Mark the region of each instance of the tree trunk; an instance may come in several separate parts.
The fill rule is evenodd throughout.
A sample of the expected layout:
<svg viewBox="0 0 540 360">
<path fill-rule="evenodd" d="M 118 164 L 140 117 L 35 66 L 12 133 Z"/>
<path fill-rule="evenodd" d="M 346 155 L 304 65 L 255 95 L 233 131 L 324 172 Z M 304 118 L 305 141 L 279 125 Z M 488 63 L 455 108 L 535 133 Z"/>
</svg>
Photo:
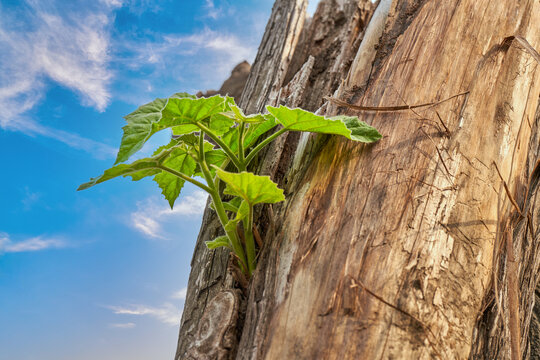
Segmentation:
<svg viewBox="0 0 540 360">
<path fill-rule="evenodd" d="M 385 136 L 374 145 L 361 145 L 333 137 L 291 134 L 280 138 L 259 161 L 259 171 L 272 176 L 286 190 L 286 203 L 261 209 L 257 222 L 264 239 L 256 272 L 247 285 L 235 273 L 226 250 L 207 251 L 203 242 L 218 235 L 218 220 L 207 209 L 193 258 L 176 359 L 501 359 L 540 358 L 538 342 L 540 309 L 534 303 L 540 272 L 539 130 L 540 58 L 540 4 L 538 0 L 520 1 L 463 0 L 459 1 L 383 0 L 374 5 L 368 0 L 322 0 L 313 19 L 304 21 L 306 1 L 277 0 L 240 103 L 249 112 L 261 111 L 266 103 L 299 106 L 331 115 L 353 114 L 376 127 Z M 392 107 L 405 105 L 412 107 L 401 111 L 363 111 L 354 106 Z M 322 98 L 332 95 L 350 105 L 338 107 Z M 418 109 L 411 105 L 435 103 Z"/>
</svg>

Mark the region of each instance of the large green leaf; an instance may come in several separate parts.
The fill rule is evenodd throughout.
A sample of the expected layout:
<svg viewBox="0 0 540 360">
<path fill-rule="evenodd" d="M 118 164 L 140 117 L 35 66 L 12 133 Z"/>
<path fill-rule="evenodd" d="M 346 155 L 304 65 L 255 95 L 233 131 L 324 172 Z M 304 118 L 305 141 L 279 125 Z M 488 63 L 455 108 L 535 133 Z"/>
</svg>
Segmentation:
<svg viewBox="0 0 540 360">
<path fill-rule="evenodd" d="M 230 148 L 233 153 L 237 154 L 238 152 L 238 129 L 235 127 L 230 129 L 224 134 L 220 137 L 223 142 Z"/>
<path fill-rule="evenodd" d="M 220 136 L 227 132 L 233 126 L 234 122 L 231 118 L 225 115 L 225 113 L 220 113 L 213 115 L 210 117 L 210 121 L 209 126 L 216 135 Z"/>
<path fill-rule="evenodd" d="M 298 108 L 294 109 L 290 109 L 284 106 L 276 107 L 267 106 L 268 111 L 275 116 L 276 120 L 288 130 L 293 131 L 303 131 L 320 133 L 341 135 L 352 140 L 364 142 L 373 142 L 379 140 L 382 136 L 376 129 L 362 122 L 356 117 L 343 116 L 331 118 L 326 118 Z"/>
<path fill-rule="evenodd" d="M 196 125 L 192 124 L 182 124 L 184 125 L 175 126 L 171 128 L 173 136 L 174 135 L 179 135 L 190 134 L 194 132 L 199 131 L 199 129 Z"/>
<path fill-rule="evenodd" d="M 159 98 L 151 102 L 141 106 L 135 111 L 124 117 L 128 124 L 123 127 L 123 136 L 115 164 L 126 161 L 132 155 L 140 149 L 153 133 L 152 124 L 158 122 L 162 116 L 161 112 L 167 103 L 167 99 Z"/>
<path fill-rule="evenodd" d="M 259 203 L 276 203 L 284 200 L 283 190 L 278 188 L 278 186 L 267 176 L 260 176 L 248 172 L 234 173 L 228 172 L 221 169 L 217 169 L 217 176 L 227 184 L 223 194 L 238 196 L 245 200 L 248 204 L 252 206 Z"/>
<path fill-rule="evenodd" d="M 216 134 L 220 134 L 226 131 L 224 122 L 216 121 L 212 125 L 211 117 L 220 113 L 227 109 L 227 99 L 221 96 L 213 96 L 208 98 L 200 98 L 196 99 L 188 98 L 170 98 L 162 112 L 162 118 L 155 126 L 160 130 L 170 127 L 200 123 L 211 128 Z"/>
<path fill-rule="evenodd" d="M 143 105 L 133 112 L 125 117 L 127 124 L 123 128 L 123 135 L 120 147 L 115 164 L 126 161 L 129 157 L 142 148 L 144 144 L 151 136 L 157 132 L 167 128 L 172 128 L 175 135 L 187 134 L 198 130 L 196 123 L 205 121 L 205 125 L 210 125 L 210 119 L 212 115 L 218 114 L 227 109 L 229 99 L 219 96 L 198 99 L 191 95 L 184 93 L 177 93 L 167 99 L 159 98 L 147 104 Z M 214 130 L 219 133 L 225 133 L 224 129 L 225 124 L 217 122 L 218 126 Z"/>
<path fill-rule="evenodd" d="M 155 175 L 154 180 L 162 190 L 162 193 L 168 201 L 172 210 L 175 201 L 178 197 L 185 182 L 185 180 L 167 172 L 163 171 Z M 184 147 L 174 149 L 166 159 L 162 163 L 163 165 L 186 175 L 189 177 L 193 176 L 196 166 L 195 160 L 190 156 Z"/>
</svg>

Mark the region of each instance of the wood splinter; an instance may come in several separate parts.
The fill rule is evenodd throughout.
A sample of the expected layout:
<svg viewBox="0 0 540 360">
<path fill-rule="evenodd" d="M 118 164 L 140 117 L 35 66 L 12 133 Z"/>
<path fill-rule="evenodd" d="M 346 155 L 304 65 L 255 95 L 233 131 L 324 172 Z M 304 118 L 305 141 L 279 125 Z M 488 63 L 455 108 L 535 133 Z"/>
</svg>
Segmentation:
<svg viewBox="0 0 540 360">
<path fill-rule="evenodd" d="M 424 107 L 428 107 L 435 106 L 460 96 L 467 95 L 469 91 L 463 92 L 439 101 L 420 104 L 412 105 L 392 106 L 384 107 L 368 106 L 354 105 L 346 102 L 342 100 L 331 97 L 324 97 L 324 99 L 333 103 L 339 106 L 343 106 L 352 109 L 360 111 L 390 112 L 409 110 Z"/>
</svg>

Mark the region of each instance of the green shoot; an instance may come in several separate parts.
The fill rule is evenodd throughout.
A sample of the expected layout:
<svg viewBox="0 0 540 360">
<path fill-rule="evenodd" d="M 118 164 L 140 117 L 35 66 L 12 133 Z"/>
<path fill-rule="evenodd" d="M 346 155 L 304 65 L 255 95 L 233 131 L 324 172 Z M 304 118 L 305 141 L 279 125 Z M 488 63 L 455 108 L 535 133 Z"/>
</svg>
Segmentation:
<svg viewBox="0 0 540 360">
<path fill-rule="evenodd" d="M 357 117 L 341 116 L 329 118 L 300 109 L 290 109 L 286 107 L 267 107 L 268 114 L 245 115 L 230 97 L 215 96 L 207 98 L 198 98 L 181 92 L 166 99 L 158 99 L 141 107 L 125 117 L 127 121 L 115 165 L 101 175 L 79 186 L 79 191 L 119 176 L 130 176 L 135 181 L 152 175 L 172 209 L 186 180 L 208 193 L 212 200 L 211 206 L 217 215 L 226 234 L 206 243 L 209 249 L 228 247 L 236 256 L 240 269 L 250 277 L 256 268 L 256 248 L 253 233 L 254 223 L 254 206 L 265 203 L 276 203 L 285 200 L 282 190 L 267 176 L 259 176 L 247 171 L 249 164 L 262 149 L 279 136 L 288 131 L 297 131 L 341 135 L 351 140 L 367 143 L 379 140 L 381 136 L 376 129 L 360 121 Z M 128 164 L 124 163 L 144 145 L 153 134 L 165 129 L 171 129 L 174 136 L 170 143 L 157 149 L 152 156 Z M 229 172 L 224 169 L 232 163 L 237 171 Z M 228 202 L 223 202 L 222 194 L 234 197 Z M 262 137 L 276 127 L 280 127 L 266 138 Z M 221 180 L 226 186 L 221 194 L 219 184 Z M 239 234 L 241 222 L 244 237 Z"/>
</svg>

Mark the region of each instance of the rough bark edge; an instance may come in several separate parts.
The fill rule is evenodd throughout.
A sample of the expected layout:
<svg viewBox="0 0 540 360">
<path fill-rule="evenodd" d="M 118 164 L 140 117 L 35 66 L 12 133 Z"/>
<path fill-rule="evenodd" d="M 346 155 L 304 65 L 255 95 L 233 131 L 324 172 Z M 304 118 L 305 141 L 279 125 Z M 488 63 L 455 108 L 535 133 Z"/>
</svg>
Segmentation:
<svg viewBox="0 0 540 360">
<path fill-rule="evenodd" d="M 513 227 L 513 246 L 518 266 L 519 302 L 519 334 L 521 354 L 523 359 L 540 359 L 540 348 L 538 344 L 540 337 L 540 332 L 538 320 L 539 307 L 535 302 L 535 289 L 539 288 L 540 274 L 540 188 L 537 177 L 539 172 L 532 173 L 540 158 L 540 101 L 532 125 L 532 137 L 529 148 L 529 155 L 526 166 L 530 187 L 522 189 L 522 201 L 517 205 L 523 207 L 525 217 L 519 220 Z M 491 359 L 516 356 L 508 346 L 512 337 L 510 323 L 510 307 L 508 302 L 509 282 L 509 258 L 502 244 L 494 266 L 496 280 L 492 285 L 492 290 L 484 300 L 483 310 L 479 315 L 478 321 L 473 336 L 473 346 L 469 359 Z M 516 210 L 513 215 L 514 219 L 519 218 Z"/>
<path fill-rule="evenodd" d="M 203 316 L 211 300 L 221 292 L 233 289 L 243 288 L 241 277 L 231 264 L 229 252 L 221 248 L 210 252 L 206 247 L 205 241 L 211 240 L 221 234 L 221 227 L 216 216 L 207 205 L 191 263 L 192 270 L 189 277 L 187 294 L 179 330 L 178 342 L 175 359 L 179 360 L 184 358 L 190 350 L 192 344 L 196 341 Z M 288 58 L 296 45 L 304 20 L 307 0 L 276 0 L 268 24 L 241 98 L 240 103 L 247 113 L 261 111 L 261 106 L 271 101 L 268 97 L 275 93 L 281 86 L 280 79 L 287 68 L 287 62 L 282 63 Z M 237 337 L 241 333 L 243 321 L 243 311 L 240 311 L 235 325 L 229 324 L 228 328 L 235 328 Z M 239 309 L 245 308 L 245 299 L 240 292 L 239 297 L 240 304 Z M 226 356 L 235 357 L 236 346 L 230 348 Z"/>
</svg>

